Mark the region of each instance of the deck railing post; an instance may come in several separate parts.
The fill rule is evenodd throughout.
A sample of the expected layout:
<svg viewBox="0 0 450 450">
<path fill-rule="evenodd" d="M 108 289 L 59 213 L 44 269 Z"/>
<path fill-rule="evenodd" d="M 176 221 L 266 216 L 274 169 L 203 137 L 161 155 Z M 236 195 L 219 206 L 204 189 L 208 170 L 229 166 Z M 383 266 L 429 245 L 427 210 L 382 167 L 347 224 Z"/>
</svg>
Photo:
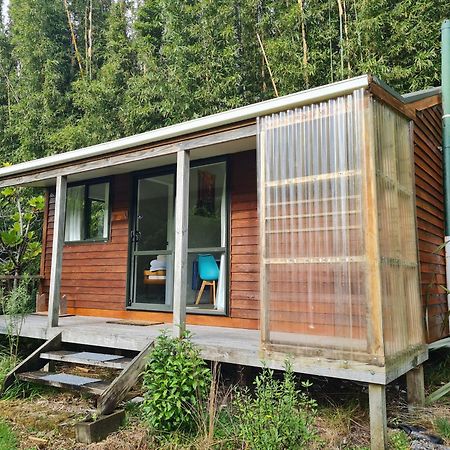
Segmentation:
<svg viewBox="0 0 450 450">
<path fill-rule="evenodd" d="M 52 250 L 50 281 L 49 296 L 48 319 L 48 327 L 57 327 L 59 318 L 60 296 L 61 280 L 63 253 L 65 221 L 66 200 L 67 186 L 67 177 L 63 176 L 58 176 L 56 180 L 54 223 Z"/>
<path fill-rule="evenodd" d="M 182 150 L 177 153 L 176 197 L 175 202 L 175 238 L 174 261 L 174 278 L 173 301 L 173 332 L 174 336 L 179 337 L 184 333 L 186 326 L 186 310 L 187 288 L 187 259 L 188 237 L 189 186 L 190 155 L 189 151 Z"/>
</svg>

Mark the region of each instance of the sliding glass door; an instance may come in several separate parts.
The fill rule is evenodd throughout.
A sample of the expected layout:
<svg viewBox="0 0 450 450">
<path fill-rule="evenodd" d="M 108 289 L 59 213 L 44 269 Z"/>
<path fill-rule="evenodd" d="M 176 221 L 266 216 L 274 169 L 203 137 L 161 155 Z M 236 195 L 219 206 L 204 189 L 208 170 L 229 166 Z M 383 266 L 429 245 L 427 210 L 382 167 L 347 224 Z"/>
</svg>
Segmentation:
<svg viewBox="0 0 450 450">
<path fill-rule="evenodd" d="M 175 178 L 174 172 L 162 175 L 137 179 L 136 192 L 137 196 L 133 227 L 131 234 L 131 275 L 130 279 L 131 297 L 131 306 L 146 309 L 171 309 L 173 285 L 172 283 L 173 275 L 174 221 L 174 200 Z"/>
<path fill-rule="evenodd" d="M 222 161 L 208 164 L 196 165 L 190 168 L 189 207 L 187 305 L 188 311 L 214 311 L 225 312 L 227 275 L 227 213 L 226 162 Z M 136 199 L 131 238 L 130 295 L 129 306 L 136 309 L 171 310 L 173 303 L 173 274 L 174 224 L 175 171 L 161 175 L 138 177 L 135 188 Z"/>
</svg>

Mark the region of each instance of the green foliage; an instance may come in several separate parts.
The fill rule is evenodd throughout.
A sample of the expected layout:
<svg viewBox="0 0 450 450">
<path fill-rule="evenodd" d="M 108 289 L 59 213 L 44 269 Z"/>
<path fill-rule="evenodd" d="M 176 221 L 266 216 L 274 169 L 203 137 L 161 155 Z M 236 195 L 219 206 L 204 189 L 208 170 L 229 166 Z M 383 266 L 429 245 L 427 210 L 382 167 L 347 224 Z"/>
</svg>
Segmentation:
<svg viewBox="0 0 450 450">
<path fill-rule="evenodd" d="M 177 430 L 184 432 L 195 431 L 196 423 L 196 413 L 207 396 L 211 377 L 211 373 L 209 369 L 201 358 L 198 350 L 191 341 L 189 335 L 185 334 L 181 339 L 172 338 L 167 332 L 162 332 L 155 342 L 155 346 L 149 357 L 144 376 L 143 386 L 145 391 L 142 409 L 147 423 L 150 428 L 157 431 L 168 432 Z"/>
<path fill-rule="evenodd" d="M 0 450 L 13 450 L 17 448 L 18 444 L 16 436 L 6 422 L 0 420 Z"/>
<path fill-rule="evenodd" d="M 255 379 L 255 391 L 253 396 L 247 391 L 237 392 L 234 407 L 236 408 L 234 421 L 237 427 L 237 435 L 244 446 L 254 450 L 301 449 L 308 448 L 316 439 L 314 427 L 314 420 L 316 413 L 316 402 L 308 397 L 307 393 L 299 391 L 296 387 L 294 375 L 289 364 L 282 380 L 277 380 L 274 376 L 273 371 L 266 369 Z M 304 388 L 311 385 L 304 384 Z"/>
<path fill-rule="evenodd" d="M 5 315 L 6 333 L 9 349 L 9 356 L 17 361 L 18 354 L 20 334 L 23 324 L 26 315 L 31 312 L 31 300 L 28 287 L 28 280 L 24 279 L 8 293 L 4 294 L 0 297 L 0 301 L 1 313 Z"/>
<path fill-rule="evenodd" d="M 383 0 L 377 1 L 331 0 L 245 0 L 181 0 L 143 0 L 139 2 L 102 0 L 9 0 L 9 25 L 0 27 L 0 159 L 16 162 L 85 146 L 274 97 L 276 89 L 282 95 L 367 72 L 379 76 L 401 92 L 416 90 L 439 84 L 440 63 L 439 32 L 442 19 L 450 16 L 450 3 L 445 0 Z"/>
<path fill-rule="evenodd" d="M 44 208 L 44 196 L 29 196 L 21 189 L 8 187 L 0 191 L 0 273 L 16 275 L 21 275 L 28 270 L 32 271 L 41 252 L 41 245 L 37 229 L 39 228 L 42 218 L 42 212 Z"/>
<path fill-rule="evenodd" d="M 7 36 L 11 45 L 10 73 L 5 75 L 9 81 L 9 116 L 7 133 L 11 143 L 8 158 L 15 162 L 42 156 L 52 152 L 50 140 L 52 133 L 61 127 L 68 108 L 66 93 L 72 80 L 70 49 L 68 42 L 68 26 L 62 1 L 53 0 L 10 0 L 9 5 L 10 23 Z"/>
<path fill-rule="evenodd" d="M 434 423 L 434 425 L 437 431 L 440 436 L 447 440 L 450 440 L 450 422 L 448 419 L 444 418 L 437 418 Z"/>
<path fill-rule="evenodd" d="M 390 448 L 393 450 L 408 450 L 410 449 L 410 445 L 409 440 L 407 434 L 403 431 L 401 429 L 390 434 L 389 439 Z"/>
</svg>

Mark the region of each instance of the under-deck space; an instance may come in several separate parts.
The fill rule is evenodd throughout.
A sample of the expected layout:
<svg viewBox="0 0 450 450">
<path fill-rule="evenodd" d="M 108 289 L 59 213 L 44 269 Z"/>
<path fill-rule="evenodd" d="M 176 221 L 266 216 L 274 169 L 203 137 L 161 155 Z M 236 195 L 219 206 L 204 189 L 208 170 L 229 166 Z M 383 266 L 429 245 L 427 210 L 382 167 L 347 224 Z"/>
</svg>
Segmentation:
<svg viewBox="0 0 450 450">
<path fill-rule="evenodd" d="M 206 360 L 255 367 L 268 367 L 274 369 L 283 369 L 288 358 L 291 363 L 294 371 L 298 373 L 372 383 L 387 384 L 405 371 L 404 362 L 400 361 L 401 366 L 391 365 L 387 371 L 385 367 L 354 361 L 330 359 L 323 357 L 318 353 L 314 356 L 302 356 L 291 354 L 285 351 L 264 351 L 261 346 L 259 330 L 193 325 L 187 325 L 187 329 L 192 335 L 192 341 L 199 347 L 202 357 Z M 49 339 L 62 331 L 62 342 L 84 346 L 95 346 L 121 350 L 141 351 L 165 329 L 172 334 L 172 323 L 130 323 L 129 321 L 96 317 L 75 316 L 61 317 L 58 328 L 48 328 L 48 316 L 38 314 L 31 314 L 26 317 L 20 330 L 20 337 L 44 340 Z M 0 316 L 0 334 L 7 335 L 6 316 Z M 428 356 L 424 353 L 418 356 L 419 364 Z"/>
</svg>

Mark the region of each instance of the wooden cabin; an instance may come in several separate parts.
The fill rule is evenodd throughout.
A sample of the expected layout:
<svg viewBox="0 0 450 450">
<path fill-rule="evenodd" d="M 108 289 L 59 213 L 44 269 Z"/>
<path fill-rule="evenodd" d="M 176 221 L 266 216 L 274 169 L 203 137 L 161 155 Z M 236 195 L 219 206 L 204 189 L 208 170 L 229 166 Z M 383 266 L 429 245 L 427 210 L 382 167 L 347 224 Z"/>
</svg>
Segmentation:
<svg viewBox="0 0 450 450">
<path fill-rule="evenodd" d="M 89 344 L 96 339 L 112 346 L 137 349 L 164 324 L 173 323 L 176 334 L 188 324 L 205 358 L 247 365 L 280 368 L 289 356 L 297 372 L 368 382 L 370 387 L 373 448 L 382 448 L 385 424 L 384 385 L 408 372 L 411 400 L 420 399 L 421 363 L 427 359 L 427 343 L 448 335 L 447 297 L 438 286 L 445 284 L 445 258 L 438 248 L 444 241 L 441 136 L 441 102 L 439 89 L 402 96 L 371 76 L 362 76 L 142 134 L 0 169 L 0 186 L 27 185 L 45 188 L 47 194 L 41 267 L 41 292 L 49 318 L 34 315 L 25 323 L 23 334 L 33 337 L 48 337 L 53 328 L 61 326 L 63 339 Z M 155 323 L 147 328 L 123 332 L 110 319 Z M 58 319 L 61 296 L 67 300 L 67 313 L 76 316 Z M 204 275 L 212 266 L 214 275 Z M 96 332 L 88 327 L 95 322 Z"/>
</svg>

